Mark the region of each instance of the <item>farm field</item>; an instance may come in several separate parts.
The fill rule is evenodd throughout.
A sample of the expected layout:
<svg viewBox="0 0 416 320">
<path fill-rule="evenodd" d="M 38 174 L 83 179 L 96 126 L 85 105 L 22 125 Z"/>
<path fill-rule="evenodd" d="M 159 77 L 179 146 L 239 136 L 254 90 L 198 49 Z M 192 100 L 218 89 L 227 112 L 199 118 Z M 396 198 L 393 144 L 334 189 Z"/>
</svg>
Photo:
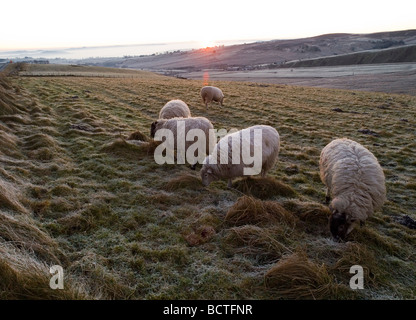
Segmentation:
<svg viewBox="0 0 416 320">
<path fill-rule="evenodd" d="M 0 77 L 0 279 L 0 299 L 372 299 L 416 299 L 416 231 L 399 223 L 406 215 L 416 220 L 416 141 L 416 100 L 415 96 L 247 82 L 213 81 L 209 84 L 221 87 L 225 96 L 223 109 L 213 103 L 207 111 L 198 95 L 204 79 L 177 79 L 140 71 L 117 72 L 89 67 L 84 73 L 70 67 L 62 70 L 46 70 L 50 75 Z M 157 117 L 162 106 L 171 99 L 181 99 L 188 104 L 193 115 L 208 117 L 216 129 L 243 128 L 258 124 L 271 125 L 278 130 L 281 140 L 279 160 L 266 179 L 257 177 L 236 179 L 231 190 L 225 181 L 215 182 L 203 188 L 199 174 L 200 164 L 194 172 L 186 165 L 157 165 L 154 160 L 152 144 L 135 144 L 129 139 L 133 133 L 142 140 L 149 140 L 150 125 Z M 335 242 L 330 235 L 328 225 L 329 209 L 324 205 L 325 189 L 319 177 L 319 156 L 323 146 L 338 137 L 348 137 L 366 146 L 378 159 L 385 172 L 388 198 L 382 210 L 353 231 L 346 242 Z M 51 290 L 49 286 L 51 265 L 61 265 L 65 273 L 65 290 Z M 350 290 L 351 265 L 361 265 L 364 270 L 364 290 Z"/>
</svg>

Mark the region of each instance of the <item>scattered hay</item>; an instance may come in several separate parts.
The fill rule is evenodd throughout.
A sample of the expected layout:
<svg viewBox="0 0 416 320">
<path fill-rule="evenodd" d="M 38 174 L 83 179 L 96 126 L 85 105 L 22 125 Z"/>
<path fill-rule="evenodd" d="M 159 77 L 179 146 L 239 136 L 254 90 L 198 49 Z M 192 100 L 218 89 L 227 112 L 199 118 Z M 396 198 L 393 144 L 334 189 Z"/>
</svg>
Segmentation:
<svg viewBox="0 0 416 320">
<path fill-rule="evenodd" d="M 273 290 L 282 297 L 292 299 L 320 299 L 333 298 L 337 296 L 338 285 L 334 283 L 332 278 L 328 273 L 325 266 L 314 263 L 308 259 L 306 253 L 302 252 L 297 252 L 282 259 L 265 274 L 265 283 L 266 287 Z"/>
<path fill-rule="evenodd" d="M 128 140 L 136 140 L 148 142 L 150 139 L 144 134 L 139 131 L 134 131 L 136 132 L 131 133 L 127 139 Z"/>
<path fill-rule="evenodd" d="M 292 197 L 296 195 L 296 192 L 289 186 L 281 182 L 277 181 L 271 177 L 264 177 L 266 178 L 258 177 L 255 178 L 249 177 L 240 179 L 233 183 L 233 188 L 234 188 L 245 194 L 253 196 L 260 199 L 267 199 L 276 196 L 288 197 Z"/>
<path fill-rule="evenodd" d="M 292 226 L 296 226 L 297 218 L 278 203 L 273 201 L 264 201 L 248 196 L 244 196 L 239 198 L 235 204 L 229 209 L 224 220 L 231 225 L 260 224 L 270 225 L 272 223 L 277 223 L 282 222 Z"/>
<path fill-rule="evenodd" d="M 184 235 L 184 238 L 188 244 L 188 245 L 193 246 L 201 245 L 202 244 L 207 242 L 216 234 L 215 229 L 211 226 L 207 225 L 203 225 L 196 228 L 196 229 L 191 232 Z"/>
<path fill-rule="evenodd" d="M 170 192 L 173 191 L 180 189 L 187 189 L 192 190 L 204 188 L 203 187 L 200 179 L 192 175 L 185 174 L 187 175 L 182 175 L 175 178 L 169 181 L 164 188 L 165 190 Z"/>
<path fill-rule="evenodd" d="M 274 262 L 282 256 L 289 249 L 275 237 L 284 232 L 275 228 L 264 228 L 252 225 L 245 225 L 238 227 L 234 227 L 229 230 L 224 242 L 227 246 L 225 251 L 232 251 L 233 254 L 241 254 L 241 255 L 253 258 L 259 263 L 270 263 Z"/>
</svg>

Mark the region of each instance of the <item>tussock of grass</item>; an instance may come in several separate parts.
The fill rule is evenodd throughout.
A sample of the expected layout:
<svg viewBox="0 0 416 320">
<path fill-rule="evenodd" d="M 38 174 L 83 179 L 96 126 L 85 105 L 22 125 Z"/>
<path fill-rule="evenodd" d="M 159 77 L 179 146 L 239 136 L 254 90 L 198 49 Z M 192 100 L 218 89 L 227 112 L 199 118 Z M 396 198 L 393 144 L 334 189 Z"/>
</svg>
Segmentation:
<svg viewBox="0 0 416 320">
<path fill-rule="evenodd" d="M 233 183 L 233 187 L 238 190 L 245 194 L 253 196 L 260 199 L 268 199 L 277 196 L 287 197 L 291 197 L 295 196 L 296 192 L 289 186 L 283 183 L 278 181 L 271 177 L 264 177 L 266 178 L 258 177 L 246 177 L 248 178 L 239 179 Z"/>
<path fill-rule="evenodd" d="M 305 252 L 296 252 L 282 259 L 265 273 L 265 283 L 267 288 L 274 291 L 283 298 L 294 299 L 327 299 L 336 297 L 338 289 L 338 285 L 334 283 L 332 278 L 324 265 L 319 265 L 309 260 Z"/>
<path fill-rule="evenodd" d="M 382 250 L 392 255 L 403 255 L 404 253 L 401 246 L 392 238 L 383 237 L 380 233 L 373 229 L 369 228 L 368 223 L 362 227 L 356 227 L 348 236 L 348 240 L 356 241 L 363 244 L 371 245 L 374 249 L 378 250 Z"/>
<path fill-rule="evenodd" d="M 0 126 L 0 154 L 4 154 L 11 157 L 20 158 L 20 154 L 17 149 L 17 142 L 18 140 L 16 136 L 12 134 L 3 131 Z"/>
<path fill-rule="evenodd" d="M 184 234 L 184 238 L 189 245 L 192 246 L 197 246 L 207 242 L 216 234 L 215 230 L 212 226 L 208 225 L 202 225 L 189 232 L 188 232 Z"/>
<path fill-rule="evenodd" d="M 272 223 L 284 223 L 295 226 L 297 220 L 295 216 L 282 207 L 279 203 L 272 201 L 264 201 L 248 196 L 244 196 L 239 198 L 235 204 L 229 209 L 224 220 L 229 224 L 234 225 L 243 225 L 247 224 L 262 225 L 268 225 Z"/>
<path fill-rule="evenodd" d="M 0 116 L 16 114 L 21 112 L 22 106 L 20 106 L 14 94 L 13 89 L 13 88 L 10 82 L 4 75 L 0 74 Z"/>
<path fill-rule="evenodd" d="M 148 156 L 152 156 L 154 152 L 157 147 L 162 142 L 158 141 L 151 140 L 147 142 L 140 140 L 138 144 L 131 142 L 129 142 L 121 138 L 117 138 L 116 140 L 103 146 L 101 150 L 104 152 L 110 153 L 115 155 L 138 159 L 145 155 Z M 134 139 L 130 141 L 135 141 Z"/>
<path fill-rule="evenodd" d="M 139 131 L 134 131 L 136 132 L 131 133 L 127 139 L 128 140 L 133 140 L 146 141 L 146 142 L 150 140 L 146 135 Z"/>
<path fill-rule="evenodd" d="M 375 254 L 371 251 L 366 248 L 363 244 L 352 242 L 347 242 L 344 248 L 340 252 L 341 255 L 333 267 L 331 267 L 331 271 L 344 278 L 345 282 L 350 279 L 351 275 L 349 272 L 351 266 L 355 265 L 359 265 L 363 267 L 365 277 L 367 284 L 370 283 L 374 284 L 375 277 L 376 274 L 380 275 L 380 269 L 377 264 L 378 264 Z"/>
<path fill-rule="evenodd" d="M 253 225 L 242 225 L 242 226 L 230 228 L 228 233 L 225 239 L 226 249 L 234 254 L 238 254 L 253 258 L 259 263 L 270 263 L 275 261 L 281 257 L 283 253 L 287 252 L 287 247 L 276 238 L 285 232 L 282 229 L 274 227 L 275 228 L 265 228 Z"/>
<path fill-rule="evenodd" d="M 185 174 L 184 174 L 172 179 L 165 185 L 164 189 L 167 191 L 173 191 L 181 189 L 187 189 L 192 190 L 199 189 L 203 188 L 201 181 L 199 178 L 193 175 Z"/>
<path fill-rule="evenodd" d="M 41 299 L 64 300 L 84 299 L 88 297 L 83 291 L 79 284 L 74 285 L 70 276 L 65 276 L 64 290 L 52 290 L 49 286 L 49 282 L 52 276 L 49 272 L 49 268 L 46 264 L 41 262 L 28 253 L 7 244 L 0 242 L 0 299 L 27 299 L 34 300 Z"/>
<path fill-rule="evenodd" d="M 284 207 L 298 217 L 300 220 L 305 222 L 304 227 L 305 225 L 306 230 L 320 232 L 325 234 L 329 231 L 328 226 L 329 217 L 331 213 L 328 207 L 319 203 L 313 202 L 304 202 L 297 200 L 288 200 L 283 203 Z"/>
<path fill-rule="evenodd" d="M 3 206 L 17 211 L 23 213 L 28 213 L 28 211 L 22 204 L 22 203 L 18 200 L 23 198 L 23 197 L 18 189 L 12 184 L 4 180 L 0 177 L 0 206 Z"/>
</svg>

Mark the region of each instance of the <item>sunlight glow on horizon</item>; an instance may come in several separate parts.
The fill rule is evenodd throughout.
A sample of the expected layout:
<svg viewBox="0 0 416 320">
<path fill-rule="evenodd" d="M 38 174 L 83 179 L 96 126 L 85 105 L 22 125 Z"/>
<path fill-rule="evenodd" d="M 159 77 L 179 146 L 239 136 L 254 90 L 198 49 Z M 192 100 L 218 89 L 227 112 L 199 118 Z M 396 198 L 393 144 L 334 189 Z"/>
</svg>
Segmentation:
<svg viewBox="0 0 416 320">
<path fill-rule="evenodd" d="M 294 0 L 288 3 L 279 3 L 275 1 L 257 0 L 254 5 L 232 0 L 227 1 L 211 0 L 209 4 L 188 0 L 167 1 L 155 0 L 149 3 L 125 0 L 114 2 L 106 0 L 98 1 L 75 0 L 63 4 L 50 0 L 40 0 L 36 1 L 20 0 L 19 4 L 18 19 L 16 19 L 16 3 L 8 2 L 2 5 L 2 19 L 0 19 L 0 50 L 45 49 L 52 49 L 139 44 L 191 42 L 199 42 L 202 48 L 215 46 L 216 41 L 252 39 L 261 40 L 302 38 L 330 33 L 366 33 L 412 29 L 416 29 L 414 14 L 416 10 L 416 1 L 397 0 L 393 3 L 385 0 L 373 1 L 351 0 L 347 3 L 334 5 L 333 1 L 325 0 L 308 1 Z"/>
</svg>

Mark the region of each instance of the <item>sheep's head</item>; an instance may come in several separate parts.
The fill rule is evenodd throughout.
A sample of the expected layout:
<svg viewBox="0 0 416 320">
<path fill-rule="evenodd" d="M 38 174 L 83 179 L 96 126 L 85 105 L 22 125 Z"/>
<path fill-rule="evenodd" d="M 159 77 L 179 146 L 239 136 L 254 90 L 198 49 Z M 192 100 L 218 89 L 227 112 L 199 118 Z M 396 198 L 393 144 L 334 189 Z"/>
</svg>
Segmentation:
<svg viewBox="0 0 416 320">
<path fill-rule="evenodd" d="M 329 207 L 331 211 L 331 215 L 329 219 L 329 223 L 330 231 L 333 236 L 336 240 L 345 240 L 346 236 L 354 229 L 355 225 L 356 219 L 350 219 L 351 215 L 346 212 L 346 210 L 341 210 L 337 208 L 337 202 L 333 201 Z"/>
<path fill-rule="evenodd" d="M 152 123 L 151 126 L 150 136 L 153 138 L 154 138 L 156 130 L 156 127 L 158 123 L 157 121 L 156 121 Z"/>
<path fill-rule="evenodd" d="M 212 181 L 214 181 L 218 180 L 214 174 L 212 168 L 208 167 L 205 165 L 204 164 L 200 171 L 202 182 L 202 183 L 204 186 L 208 186 Z"/>
</svg>

